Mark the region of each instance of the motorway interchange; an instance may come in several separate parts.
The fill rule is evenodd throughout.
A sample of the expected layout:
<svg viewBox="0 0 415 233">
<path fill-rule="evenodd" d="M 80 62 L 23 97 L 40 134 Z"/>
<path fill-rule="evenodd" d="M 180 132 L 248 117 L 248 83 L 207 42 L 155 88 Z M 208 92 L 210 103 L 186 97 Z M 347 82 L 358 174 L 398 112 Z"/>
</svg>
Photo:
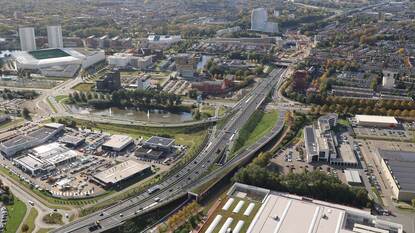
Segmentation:
<svg viewBox="0 0 415 233">
<path fill-rule="evenodd" d="M 144 192 L 137 196 L 126 200 L 103 210 L 81 218 L 53 231 L 58 233 L 79 232 L 86 232 L 90 231 L 99 232 L 110 229 L 123 224 L 125 220 L 135 217 L 141 214 L 157 208 L 173 200 L 177 197 L 185 194 L 206 175 L 210 166 L 214 164 L 230 143 L 239 129 L 247 122 L 250 117 L 263 102 L 274 87 L 278 87 L 281 83 L 286 70 L 281 68 L 273 70 L 270 74 L 268 78 L 263 80 L 260 84 L 253 89 L 251 93 L 238 102 L 234 107 L 233 112 L 235 113 L 231 119 L 227 122 L 223 128 L 217 131 L 216 135 L 212 134 L 205 149 L 183 168 L 160 183 L 156 187 L 152 187 L 152 192 Z M 243 150 L 242 155 L 246 154 L 247 150 Z M 236 162 L 242 161 L 236 158 Z M 223 165 L 227 166 L 232 163 Z M 96 226 L 98 221 L 99 227 Z"/>
</svg>

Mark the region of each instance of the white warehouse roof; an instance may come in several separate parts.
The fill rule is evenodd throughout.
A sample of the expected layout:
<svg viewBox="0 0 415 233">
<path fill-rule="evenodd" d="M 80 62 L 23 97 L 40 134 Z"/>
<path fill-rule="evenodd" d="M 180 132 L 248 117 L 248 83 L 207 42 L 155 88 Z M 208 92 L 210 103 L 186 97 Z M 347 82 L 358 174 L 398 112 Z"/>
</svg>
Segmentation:
<svg viewBox="0 0 415 233">
<path fill-rule="evenodd" d="M 388 124 L 398 124 L 398 122 L 395 117 L 385 116 L 366 115 L 356 115 L 356 117 L 355 117 L 358 123 L 361 122 L 379 123 Z"/>
<path fill-rule="evenodd" d="M 348 183 L 350 183 L 361 184 L 362 182 L 358 171 L 356 170 L 352 170 L 349 169 L 345 170 L 345 176 Z"/>
</svg>

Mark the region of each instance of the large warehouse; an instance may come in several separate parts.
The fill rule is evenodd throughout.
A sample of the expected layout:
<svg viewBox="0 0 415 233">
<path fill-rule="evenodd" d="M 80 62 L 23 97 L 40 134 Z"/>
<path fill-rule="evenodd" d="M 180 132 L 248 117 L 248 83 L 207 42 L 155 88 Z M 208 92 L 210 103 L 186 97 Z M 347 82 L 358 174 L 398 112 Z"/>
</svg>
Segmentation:
<svg viewBox="0 0 415 233">
<path fill-rule="evenodd" d="M 410 201 L 415 198 L 415 152 L 400 151 L 382 150 L 378 149 L 380 162 L 383 172 L 383 174 L 389 182 L 394 198 L 398 200 L 405 201 Z"/>
<path fill-rule="evenodd" d="M 403 233 L 403 225 L 383 220 L 370 214 L 370 212 L 346 206 L 311 199 L 299 196 L 282 193 L 273 192 L 269 190 L 253 186 L 235 183 L 226 196 L 212 213 L 200 232 L 209 233 L 217 232 L 250 233 L 301 233 L 305 232 L 324 233 L 379 233 L 383 232 L 396 233 Z"/>
<path fill-rule="evenodd" d="M 28 51 L 18 51 L 11 53 L 15 61 L 17 69 L 30 70 L 34 72 L 38 72 L 44 76 L 65 77 L 74 77 L 80 67 L 85 69 L 97 63 L 105 60 L 105 54 L 103 50 L 96 50 L 80 48 L 61 48 L 57 49 L 48 49 L 26 52 Z"/>
<path fill-rule="evenodd" d="M 134 142 L 132 138 L 128 136 L 124 135 L 112 135 L 110 139 L 102 145 L 102 149 L 107 150 L 115 151 L 119 152 L 123 150 Z"/>
<path fill-rule="evenodd" d="M 7 157 L 13 157 L 16 153 L 42 144 L 53 138 L 64 130 L 64 125 L 56 123 L 49 123 L 51 124 L 46 124 L 42 127 L 35 130 L 24 135 L 19 135 L 4 142 L 0 143 L 0 151 Z"/>
<path fill-rule="evenodd" d="M 118 184 L 132 178 L 139 176 L 144 176 L 152 171 L 150 165 L 143 164 L 137 161 L 133 160 L 128 160 L 110 168 L 97 173 L 93 177 L 95 182 L 105 187 L 110 187 L 113 185 Z"/>
<path fill-rule="evenodd" d="M 358 126 L 375 127 L 386 128 L 391 127 L 395 127 L 399 124 L 395 117 L 384 116 L 366 115 L 356 115 L 355 118 L 356 122 Z"/>
<path fill-rule="evenodd" d="M 34 176 L 40 175 L 46 172 L 59 166 L 61 166 L 73 161 L 78 157 L 78 153 L 58 143 L 54 142 L 49 144 L 42 145 L 32 149 L 28 155 L 24 156 L 14 159 L 16 166 L 20 168 L 27 173 Z"/>
</svg>

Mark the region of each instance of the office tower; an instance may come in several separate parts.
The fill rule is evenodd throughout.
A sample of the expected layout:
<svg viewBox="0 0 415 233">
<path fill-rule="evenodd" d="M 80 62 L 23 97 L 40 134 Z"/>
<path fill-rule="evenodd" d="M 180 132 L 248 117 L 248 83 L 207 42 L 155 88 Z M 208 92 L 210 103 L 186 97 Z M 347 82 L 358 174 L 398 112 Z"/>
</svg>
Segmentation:
<svg viewBox="0 0 415 233">
<path fill-rule="evenodd" d="M 23 51 L 32 51 L 36 50 L 36 45 L 34 29 L 33 27 L 21 27 L 23 28 L 19 28 L 19 34 L 21 49 Z"/>
<path fill-rule="evenodd" d="M 63 48 L 63 42 L 62 31 L 61 26 L 48 26 L 47 28 L 48 42 L 49 48 Z"/>
</svg>

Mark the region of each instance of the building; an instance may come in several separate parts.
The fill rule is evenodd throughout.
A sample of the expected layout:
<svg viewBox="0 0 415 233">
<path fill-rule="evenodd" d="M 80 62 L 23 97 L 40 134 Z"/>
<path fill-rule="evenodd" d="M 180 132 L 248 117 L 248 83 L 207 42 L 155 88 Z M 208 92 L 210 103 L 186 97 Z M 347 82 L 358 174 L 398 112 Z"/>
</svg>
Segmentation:
<svg viewBox="0 0 415 233">
<path fill-rule="evenodd" d="M 125 68 L 129 67 L 141 69 L 145 69 L 152 65 L 153 64 L 152 60 L 152 56 L 138 57 L 130 53 L 116 53 L 112 55 L 107 57 L 107 60 L 108 64 L 114 67 L 121 68 Z"/>
<path fill-rule="evenodd" d="M 235 183 L 210 216 L 200 231 L 205 233 L 220 232 L 272 233 L 301 233 L 305 232 L 324 233 L 351 233 L 355 232 L 366 233 L 378 233 L 382 232 L 397 233 L 403 233 L 403 225 L 383 220 L 366 211 L 342 205 L 330 203 L 299 196 L 283 193 L 276 192 L 266 189 L 238 183 Z"/>
<path fill-rule="evenodd" d="M 317 122 L 318 124 L 319 129 L 320 129 L 323 131 L 327 131 L 333 129 L 337 124 L 338 115 L 335 113 L 332 113 L 319 117 Z"/>
<path fill-rule="evenodd" d="M 359 126 L 371 127 L 388 128 L 395 127 L 399 124 L 395 117 L 384 116 L 366 115 L 356 115 L 355 118 L 356 124 Z"/>
<path fill-rule="evenodd" d="M 151 84 L 149 80 L 144 78 L 137 78 L 135 82 L 129 85 L 128 87 L 131 88 L 142 90 L 146 90 L 150 88 Z"/>
<path fill-rule="evenodd" d="M 362 181 L 358 170 L 355 170 L 347 169 L 345 170 L 344 171 L 345 177 L 348 184 L 353 185 L 362 185 Z"/>
<path fill-rule="evenodd" d="M 316 134 L 315 130 L 313 126 L 306 126 L 304 129 L 304 136 L 305 148 L 306 158 L 308 163 L 315 161 L 318 161 L 318 154 L 319 156 L 317 145 Z"/>
<path fill-rule="evenodd" d="M 67 135 L 69 136 L 65 136 L 59 139 L 60 140 L 58 141 L 62 143 L 69 147 L 75 148 L 81 145 L 85 142 L 85 138 L 82 138 L 74 136 L 71 136 Z"/>
<path fill-rule="evenodd" d="M 58 143 L 54 142 L 46 145 L 39 146 L 31 150 L 27 155 L 17 158 L 13 160 L 18 168 L 31 175 L 36 176 L 41 175 L 58 167 L 66 164 L 72 162 L 78 158 L 78 153 Z"/>
<path fill-rule="evenodd" d="M 177 72 L 184 78 L 193 78 L 196 71 L 197 65 L 197 60 L 195 56 L 196 55 L 187 54 L 183 54 L 183 53 L 175 56 L 175 61 Z"/>
<path fill-rule="evenodd" d="M 128 136 L 124 135 L 112 135 L 109 140 L 102 145 L 102 149 L 105 150 L 109 150 L 119 152 L 123 150 L 134 142 L 132 138 Z"/>
<path fill-rule="evenodd" d="M 383 75 L 382 82 L 382 86 L 387 89 L 393 89 L 395 86 L 395 81 L 398 77 L 398 72 L 390 70 L 384 70 L 382 71 Z"/>
<path fill-rule="evenodd" d="M 95 64 L 105 60 L 105 53 L 101 50 L 97 50 L 78 48 L 61 48 L 57 49 L 47 49 L 27 52 L 23 51 L 17 51 L 12 53 L 12 56 L 16 65 L 17 69 L 28 70 L 34 73 L 38 73 L 45 76 L 60 77 L 74 77 L 75 75 L 81 67 L 85 69 Z"/>
<path fill-rule="evenodd" d="M 35 51 L 36 49 L 36 45 L 34 28 L 32 27 L 21 27 L 23 28 L 19 28 L 19 34 L 21 51 Z"/>
<path fill-rule="evenodd" d="M 174 36 L 170 35 L 149 35 L 147 38 L 147 42 L 149 46 L 149 48 L 154 49 L 166 49 L 177 43 L 181 41 L 181 36 L 179 35 Z"/>
<path fill-rule="evenodd" d="M 143 143 L 143 147 L 152 149 L 156 150 L 167 151 L 172 151 L 175 140 L 176 139 L 170 138 L 166 138 L 157 136 L 153 136 Z"/>
<path fill-rule="evenodd" d="M 28 149 L 35 147 L 44 143 L 56 137 L 60 133 L 64 131 L 64 125 L 55 123 L 49 123 L 51 124 L 46 124 L 42 127 L 35 130 L 24 135 L 19 135 L 4 142 L 0 143 L 0 150 L 6 157 L 10 158 L 19 152 Z"/>
<path fill-rule="evenodd" d="M 219 30 L 216 32 L 216 36 L 220 37 L 224 35 L 238 32 L 242 30 L 240 26 L 234 26 L 236 27 L 227 28 Z"/>
<path fill-rule="evenodd" d="M 297 70 L 293 75 L 293 83 L 292 85 L 294 90 L 297 91 L 304 91 L 307 87 L 307 82 L 308 72 L 304 70 Z"/>
<path fill-rule="evenodd" d="M 146 175 L 151 173 L 151 167 L 148 165 L 140 163 L 134 160 L 127 160 L 108 169 L 106 169 L 97 173 L 93 176 L 93 181 L 105 187 L 111 187 L 114 185 L 118 185 L 131 179 L 139 177 L 145 177 Z"/>
<path fill-rule="evenodd" d="M 415 198 L 415 153 L 406 151 L 398 151 L 384 150 L 378 149 L 378 158 L 381 165 L 382 174 L 388 182 L 392 191 L 392 196 L 395 200 L 406 201 L 410 201 Z"/>
<path fill-rule="evenodd" d="M 48 26 L 47 29 L 48 44 L 49 48 L 63 48 L 63 41 L 62 30 L 60 25 L 55 25 L 57 26 Z"/>
<path fill-rule="evenodd" d="M 274 33 L 278 32 L 278 24 L 274 22 L 269 22 L 268 19 L 268 14 L 266 9 L 262 8 L 257 8 L 253 10 L 252 9 L 251 18 L 251 29 L 252 31 L 256 31 L 270 33 Z"/>
<path fill-rule="evenodd" d="M 96 90 L 102 92 L 112 92 L 117 90 L 121 88 L 121 83 L 120 72 L 111 72 L 106 74 L 105 75 L 105 76 L 100 79 L 99 78 L 96 82 Z"/>
</svg>

